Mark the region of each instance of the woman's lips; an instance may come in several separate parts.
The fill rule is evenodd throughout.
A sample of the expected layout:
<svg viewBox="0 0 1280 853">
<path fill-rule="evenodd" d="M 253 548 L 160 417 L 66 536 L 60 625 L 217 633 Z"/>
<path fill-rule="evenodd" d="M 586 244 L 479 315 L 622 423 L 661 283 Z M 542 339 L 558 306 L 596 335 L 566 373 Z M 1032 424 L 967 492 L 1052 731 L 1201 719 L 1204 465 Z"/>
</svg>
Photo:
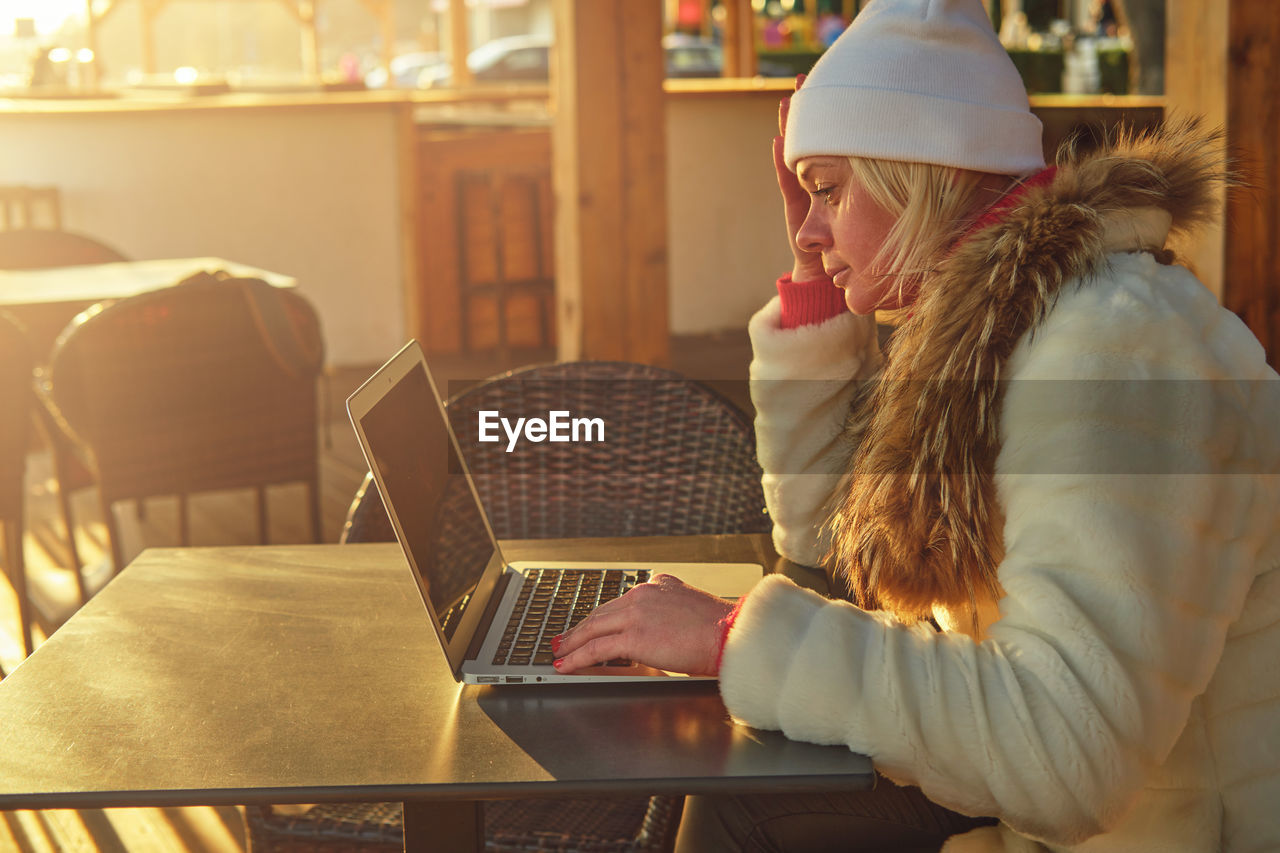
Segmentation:
<svg viewBox="0 0 1280 853">
<path fill-rule="evenodd" d="M 848 277 L 850 271 L 848 267 L 845 267 L 828 274 L 836 286 L 842 289 L 844 289 L 846 285 L 845 281 Z"/>
</svg>

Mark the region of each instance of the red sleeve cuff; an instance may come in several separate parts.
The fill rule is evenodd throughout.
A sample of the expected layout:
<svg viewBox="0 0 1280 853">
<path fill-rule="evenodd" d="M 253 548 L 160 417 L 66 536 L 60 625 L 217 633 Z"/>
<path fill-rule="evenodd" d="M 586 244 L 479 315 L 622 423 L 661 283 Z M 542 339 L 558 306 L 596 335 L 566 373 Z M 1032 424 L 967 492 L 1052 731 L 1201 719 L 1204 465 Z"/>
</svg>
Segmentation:
<svg viewBox="0 0 1280 853">
<path fill-rule="evenodd" d="M 835 286 L 829 278 L 805 282 L 793 282 L 789 273 L 778 279 L 777 286 L 781 302 L 780 326 L 784 329 L 794 329 L 802 326 L 819 324 L 847 312 L 843 290 Z"/>
<path fill-rule="evenodd" d="M 716 659 L 715 670 L 718 675 L 730 631 L 745 601 L 746 596 L 739 598 L 733 609 L 724 617 L 719 620 L 719 648 Z"/>
</svg>

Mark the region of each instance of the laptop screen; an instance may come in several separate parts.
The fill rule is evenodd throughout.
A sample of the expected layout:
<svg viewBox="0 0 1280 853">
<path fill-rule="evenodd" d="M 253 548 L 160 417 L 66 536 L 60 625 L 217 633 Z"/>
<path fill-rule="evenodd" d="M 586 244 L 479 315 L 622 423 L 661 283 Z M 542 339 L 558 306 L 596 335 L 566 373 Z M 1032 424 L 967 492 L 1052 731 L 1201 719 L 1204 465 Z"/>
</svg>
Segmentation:
<svg viewBox="0 0 1280 853">
<path fill-rule="evenodd" d="M 450 640 L 495 549 L 476 498 L 469 485 L 426 371 L 420 363 L 414 365 L 359 419 L 368 447 L 386 490 L 382 497 L 404 537 L 403 543 L 422 591 L 437 615 L 446 643 Z"/>
</svg>

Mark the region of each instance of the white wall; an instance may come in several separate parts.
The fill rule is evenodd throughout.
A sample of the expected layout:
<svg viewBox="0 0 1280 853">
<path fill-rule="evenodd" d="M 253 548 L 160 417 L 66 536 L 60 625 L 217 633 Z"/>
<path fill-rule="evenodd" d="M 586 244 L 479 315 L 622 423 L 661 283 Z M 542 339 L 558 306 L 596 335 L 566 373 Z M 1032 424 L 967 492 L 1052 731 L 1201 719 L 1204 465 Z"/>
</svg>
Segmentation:
<svg viewBox="0 0 1280 853">
<path fill-rule="evenodd" d="M 321 316 L 331 365 L 379 363 L 403 341 L 405 321 L 402 279 L 397 133 L 394 108 L 376 103 L 357 106 L 0 115 L 0 184 L 47 183 L 61 187 L 65 228 L 98 237 L 132 258 L 219 256 L 294 276 Z"/>
<path fill-rule="evenodd" d="M 294 276 L 320 312 L 332 365 L 379 363 L 404 340 L 406 323 L 401 241 L 396 106 L 365 102 L 354 105 L 171 110 L 0 114 L 0 184 L 49 183 L 62 188 L 65 227 L 97 237 L 133 258 L 219 256 Z M 791 266 L 770 155 L 770 142 L 776 131 L 777 93 L 671 95 L 668 100 L 668 173 L 671 329 L 676 335 L 741 328 L 774 291 L 773 281 Z"/>
<path fill-rule="evenodd" d="M 792 260 L 785 235 L 782 209 L 772 164 L 771 141 L 777 133 L 778 93 L 716 93 L 668 96 L 668 172 L 670 311 L 672 333 L 685 334 L 744 327 L 750 316 L 776 292 L 774 283 L 779 275 L 791 270 Z"/>
</svg>

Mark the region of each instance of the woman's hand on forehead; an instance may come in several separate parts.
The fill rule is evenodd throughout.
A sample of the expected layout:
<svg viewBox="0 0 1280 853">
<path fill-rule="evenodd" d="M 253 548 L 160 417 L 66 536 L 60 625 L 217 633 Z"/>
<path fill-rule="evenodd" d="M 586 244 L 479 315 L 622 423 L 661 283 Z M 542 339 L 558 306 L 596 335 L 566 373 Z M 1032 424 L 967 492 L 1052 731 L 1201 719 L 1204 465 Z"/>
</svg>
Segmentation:
<svg viewBox="0 0 1280 853">
<path fill-rule="evenodd" d="M 809 211 L 812 200 L 809 191 L 802 187 L 797 175 L 787 168 L 784 158 L 786 121 L 789 114 L 790 96 L 782 98 L 779 110 L 779 135 L 773 139 L 773 158 L 777 180 L 784 207 L 784 215 L 788 238 L 794 257 L 792 280 L 796 282 L 818 281 L 826 278 L 820 255 L 802 250 L 796 242 L 796 236 Z M 798 90 L 803 83 L 806 75 L 798 75 L 796 86 Z"/>
</svg>

